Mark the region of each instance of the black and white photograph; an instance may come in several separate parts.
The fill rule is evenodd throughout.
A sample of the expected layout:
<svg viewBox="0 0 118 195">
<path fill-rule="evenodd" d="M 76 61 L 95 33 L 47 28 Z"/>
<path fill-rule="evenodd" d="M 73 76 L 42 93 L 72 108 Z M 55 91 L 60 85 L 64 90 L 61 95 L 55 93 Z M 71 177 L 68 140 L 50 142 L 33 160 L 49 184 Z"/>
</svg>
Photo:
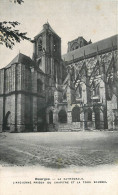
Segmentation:
<svg viewBox="0 0 118 195">
<path fill-rule="evenodd" d="M 118 0 L 15 0 L 0 0 L 0 195 L 37 195 L 41 194 L 46 195 L 91 195 L 95 194 L 118 195 L 118 88 Z"/>
</svg>

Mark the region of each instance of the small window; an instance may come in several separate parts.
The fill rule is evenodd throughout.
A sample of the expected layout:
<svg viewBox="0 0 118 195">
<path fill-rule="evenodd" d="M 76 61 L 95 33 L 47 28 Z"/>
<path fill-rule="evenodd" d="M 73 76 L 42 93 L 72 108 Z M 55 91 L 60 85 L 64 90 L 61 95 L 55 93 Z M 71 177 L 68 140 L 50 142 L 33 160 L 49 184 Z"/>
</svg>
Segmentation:
<svg viewBox="0 0 118 195">
<path fill-rule="evenodd" d="M 71 50 L 75 50 L 79 48 L 79 44 L 76 42 L 74 42 L 71 47 Z"/>
<path fill-rule="evenodd" d="M 57 50 L 57 42 L 58 41 L 54 40 L 54 46 L 53 44 L 54 52 L 58 51 Z"/>
</svg>

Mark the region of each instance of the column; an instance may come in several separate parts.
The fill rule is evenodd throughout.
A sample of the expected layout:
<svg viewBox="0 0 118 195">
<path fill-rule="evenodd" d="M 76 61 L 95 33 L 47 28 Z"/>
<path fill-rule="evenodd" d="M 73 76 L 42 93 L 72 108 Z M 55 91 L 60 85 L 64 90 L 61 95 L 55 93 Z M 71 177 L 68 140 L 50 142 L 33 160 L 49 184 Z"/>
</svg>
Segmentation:
<svg viewBox="0 0 118 195">
<path fill-rule="evenodd" d="M 32 117 L 33 127 L 33 131 L 36 132 L 37 130 L 37 97 L 33 96 L 32 99 Z"/>
<path fill-rule="evenodd" d="M 53 112 L 53 122 L 55 126 L 54 127 L 57 132 L 58 128 L 58 111 L 56 107 L 55 110 Z"/>
<path fill-rule="evenodd" d="M 17 132 L 21 132 L 25 131 L 25 95 L 23 94 L 18 94 L 17 101 Z"/>
<path fill-rule="evenodd" d="M 85 124 L 84 113 L 83 111 L 80 116 L 81 123 L 81 127 L 83 131 L 85 130 L 85 126 L 84 122 Z"/>
<path fill-rule="evenodd" d="M 68 123 L 72 123 L 72 115 L 71 111 L 68 111 L 67 114 L 67 121 Z"/>
<path fill-rule="evenodd" d="M 92 115 L 92 128 L 95 129 L 95 112 L 93 110 Z"/>
<path fill-rule="evenodd" d="M 104 129 L 104 117 L 103 112 L 104 111 L 100 110 L 100 128 L 103 129 Z"/>
</svg>

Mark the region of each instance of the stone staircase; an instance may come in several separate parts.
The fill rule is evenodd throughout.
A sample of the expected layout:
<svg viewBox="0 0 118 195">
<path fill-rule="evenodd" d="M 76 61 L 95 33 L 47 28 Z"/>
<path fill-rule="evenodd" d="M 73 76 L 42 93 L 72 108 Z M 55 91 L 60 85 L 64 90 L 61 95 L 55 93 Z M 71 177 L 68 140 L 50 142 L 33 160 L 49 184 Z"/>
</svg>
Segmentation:
<svg viewBox="0 0 118 195">
<path fill-rule="evenodd" d="M 53 132 L 57 131 L 57 127 L 53 124 L 49 124 L 51 125 L 48 125 L 48 130 L 49 132 Z"/>
<path fill-rule="evenodd" d="M 58 132 L 67 132 L 72 131 L 73 132 L 82 131 L 82 127 L 81 129 L 80 126 L 77 122 L 76 124 L 70 123 L 72 124 L 58 124 Z"/>
</svg>

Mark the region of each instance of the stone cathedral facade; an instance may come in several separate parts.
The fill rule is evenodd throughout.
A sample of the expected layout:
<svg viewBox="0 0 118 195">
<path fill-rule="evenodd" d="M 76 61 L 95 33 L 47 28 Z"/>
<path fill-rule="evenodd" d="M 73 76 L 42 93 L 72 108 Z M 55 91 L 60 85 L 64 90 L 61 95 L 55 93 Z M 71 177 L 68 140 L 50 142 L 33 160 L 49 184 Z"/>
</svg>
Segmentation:
<svg viewBox="0 0 118 195">
<path fill-rule="evenodd" d="M 34 49 L 32 58 L 20 53 L 5 67 L 0 70 L 0 131 L 16 132 L 39 131 L 68 131 L 91 130 L 96 129 L 100 130 L 105 129 L 118 129 L 118 65 L 117 61 L 118 53 L 117 46 L 118 34 L 98 42 L 92 44 L 91 39 L 88 43 L 83 37 L 78 37 L 78 38 L 69 42 L 67 52 L 65 55 L 61 56 L 61 39 L 51 27 L 49 23 L 45 23 L 42 30 L 37 36 L 34 37 Z"/>
</svg>

